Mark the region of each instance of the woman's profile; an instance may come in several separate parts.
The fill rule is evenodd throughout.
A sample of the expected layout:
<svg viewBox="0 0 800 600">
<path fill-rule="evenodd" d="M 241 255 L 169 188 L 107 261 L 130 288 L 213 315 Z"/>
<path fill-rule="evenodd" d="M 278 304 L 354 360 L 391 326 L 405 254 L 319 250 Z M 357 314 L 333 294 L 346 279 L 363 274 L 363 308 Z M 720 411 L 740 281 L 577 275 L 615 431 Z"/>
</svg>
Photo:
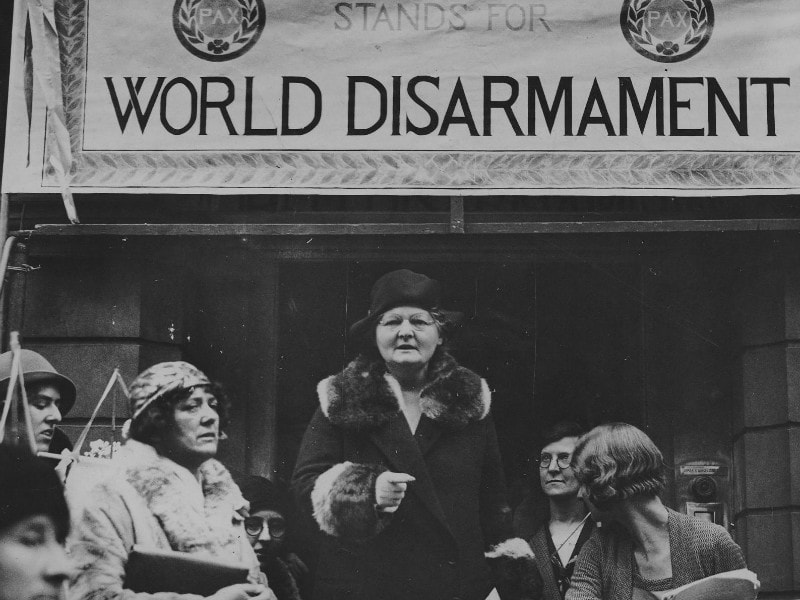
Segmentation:
<svg viewBox="0 0 800 600">
<path fill-rule="evenodd" d="M 594 518 L 602 523 L 585 545 L 576 565 L 566 600 L 627 600 L 649 597 L 648 592 L 665 592 L 715 574 L 745 568 L 742 551 L 723 527 L 695 517 L 676 512 L 664 506 L 658 495 L 665 486 L 665 468 L 662 454 L 646 434 L 634 426 L 624 423 L 612 423 L 596 427 L 579 439 L 573 454 L 573 467 L 581 486 L 579 494 L 586 501 Z"/>
</svg>

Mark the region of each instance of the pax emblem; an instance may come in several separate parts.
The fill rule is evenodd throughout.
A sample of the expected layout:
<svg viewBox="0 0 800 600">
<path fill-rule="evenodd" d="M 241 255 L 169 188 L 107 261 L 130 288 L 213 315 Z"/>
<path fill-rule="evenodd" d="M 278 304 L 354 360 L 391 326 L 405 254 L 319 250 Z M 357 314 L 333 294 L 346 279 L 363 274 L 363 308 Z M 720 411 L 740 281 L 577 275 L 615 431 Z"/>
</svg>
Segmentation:
<svg viewBox="0 0 800 600">
<path fill-rule="evenodd" d="M 173 11 L 173 27 L 180 42 L 187 50 L 199 58 L 216 62 L 234 59 L 248 51 L 258 40 L 264 28 L 265 22 L 265 9 L 263 0 L 176 0 Z"/>
<path fill-rule="evenodd" d="M 624 0 L 620 16 L 620 24 L 626 40 L 641 55 L 658 62 L 679 62 L 690 58 L 699 52 L 709 42 L 714 26 L 714 13 L 711 0 Z"/>
</svg>

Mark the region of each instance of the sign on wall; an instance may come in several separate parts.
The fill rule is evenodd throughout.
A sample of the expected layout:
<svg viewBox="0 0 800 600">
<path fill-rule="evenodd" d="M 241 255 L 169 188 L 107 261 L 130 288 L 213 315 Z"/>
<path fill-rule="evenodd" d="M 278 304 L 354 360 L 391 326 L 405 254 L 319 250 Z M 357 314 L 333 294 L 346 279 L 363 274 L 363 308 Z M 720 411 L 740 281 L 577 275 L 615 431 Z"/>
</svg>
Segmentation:
<svg viewBox="0 0 800 600">
<path fill-rule="evenodd" d="M 791 193 L 800 188 L 800 15 L 795 0 L 361 0 L 55 0 L 52 16 L 45 0 L 18 1 L 4 191 L 74 190 L 250 193 L 256 191 L 391 193 L 739 194 L 753 192 Z M 30 7 L 35 81 L 29 113 L 25 96 L 24 9 Z M 55 22 L 59 39 L 48 38 L 48 18 Z M 47 91 L 60 76 L 61 89 Z"/>
</svg>

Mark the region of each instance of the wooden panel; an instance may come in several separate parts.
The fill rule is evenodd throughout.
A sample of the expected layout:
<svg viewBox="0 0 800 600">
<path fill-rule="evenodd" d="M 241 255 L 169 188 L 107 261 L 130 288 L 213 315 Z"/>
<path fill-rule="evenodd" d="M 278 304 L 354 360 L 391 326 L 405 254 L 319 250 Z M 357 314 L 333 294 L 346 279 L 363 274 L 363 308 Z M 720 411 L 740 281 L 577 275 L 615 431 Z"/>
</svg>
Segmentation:
<svg viewBox="0 0 800 600">
<path fill-rule="evenodd" d="M 55 257 L 39 257 L 34 260 L 42 267 L 26 275 L 27 284 L 23 336 L 31 337 L 140 337 L 140 314 L 139 307 L 141 300 L 138 278 L 124 262 L 92 259 L 78 259 L 68 256 Z"/>
<path fill-rule="evenodd" d="M 187 294 L 185 337 L 186 357 L 214 379 L 225 385 L 234 404 L 231 423 L 227 430 L 229 438 L 220 448 L 220 459 L 234 469 L 272 476 L 274 470 L 276 437 L 274 416 L 277 321 L 271 316 L 277 282 L 276 266 L 263 260 L 263 256 L 240 252 L 210 263 L 203 277 L 190 284 Z"/>
<path fill-rule="evenodd" d="M 800 345 L 782 345 L 745 349 L 742 358 L 742 392 L 745 427 L 756 427 L 787 423 L 789 407 L 792 403 L 800 401 L 800 387 L 797 386 L 800 366 Z"/>
<path fill-rule="evenodd" d="M 749 510 L 770 508 L 790 505 L 792 501 L 792 486 L 796 487 L 796 482 L 792 483 L 792 476 L 790 468 L 789 441 L 788 430 L 747 431 L 744 436 L 744 505 Z"/>
<path fill-rule="evenodd" d="M 793 546 L 793 522 L 796 523 L 800 512 L 776 511 L 769 514 L 751 514 L 746 517 L 746 531 L 747 563 L 749 568 L 757 573 L 762 585 L 762 592 L 785 592 L 800 587 L 793 574 L 799 557 L 794 555 Z"/>
<path fill-rule="evenodd" d="M 77 396 L 75 405 L 68 415 L 69 420 L 86 419 L 90 416 L 106 385 L 114 368 L 118 367 L 126 383 L 130 383 L 139 372 L 148 366 L 164 360 L 175 360 L 181 357 L 179 347 L 137 343 L 137 342 L 126 343 L 116 342 L 111 343 L 93 342 L 39 342 L 33 341 L 24 346 L 45 356 L 57 370 L 74 381 L 77 389 Z M 118 414 L 127 417 L 128 411 L 127 403 L 120 391 L 118 395 Z M 108 397 L 98 416 L 110 417 L 112 413 L 112 398 Z"/>
</svg>

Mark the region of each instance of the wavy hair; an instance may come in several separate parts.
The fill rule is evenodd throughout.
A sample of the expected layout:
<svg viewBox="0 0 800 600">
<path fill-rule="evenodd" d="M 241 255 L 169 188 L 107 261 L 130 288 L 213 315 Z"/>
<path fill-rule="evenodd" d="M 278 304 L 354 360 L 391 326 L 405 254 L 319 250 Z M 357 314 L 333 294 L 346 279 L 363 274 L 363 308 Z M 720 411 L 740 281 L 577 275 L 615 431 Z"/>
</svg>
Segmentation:
<svg viewBox="0 0 800 600">
<path fill-rule="evenodd" d="M 578 480 L 588 492 L 589 498 L 598 508 L 607 508 L 610 503 L 639 496 L 655 496 L 661 492 L 665 485 L 665 466 L 662 454 L 653 442 L 643 431 L 627 423 L 609 423 L 594 428 L 579 439 L 573 454 L 573 469 Z"/>
</svg>

